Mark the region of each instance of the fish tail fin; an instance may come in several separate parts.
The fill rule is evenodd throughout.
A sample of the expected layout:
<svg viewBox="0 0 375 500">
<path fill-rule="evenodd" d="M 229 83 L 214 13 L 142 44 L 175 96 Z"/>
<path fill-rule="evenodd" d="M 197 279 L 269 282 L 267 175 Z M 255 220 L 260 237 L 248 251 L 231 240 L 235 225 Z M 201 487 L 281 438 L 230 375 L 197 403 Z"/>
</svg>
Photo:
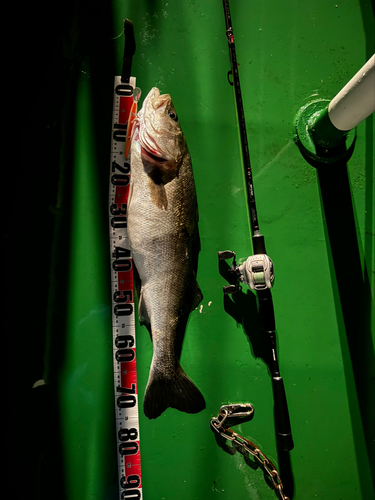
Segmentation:
<svg viewBox="0 0 375 500">
<path fill-rule="evenodd" d="M 144 412 L 147 417 L 151 419 L 158 418 L 169 406 L 183 412 L 190 413 L 198 413 L 206 407 L 204 398 L 200 391 L 187 375 L 179 364 L 176 370 L 171 377 L 158 373 L 153 369 L 151 369 L 149 380 L 146 388 L 144 400 Z"/>
</svg>

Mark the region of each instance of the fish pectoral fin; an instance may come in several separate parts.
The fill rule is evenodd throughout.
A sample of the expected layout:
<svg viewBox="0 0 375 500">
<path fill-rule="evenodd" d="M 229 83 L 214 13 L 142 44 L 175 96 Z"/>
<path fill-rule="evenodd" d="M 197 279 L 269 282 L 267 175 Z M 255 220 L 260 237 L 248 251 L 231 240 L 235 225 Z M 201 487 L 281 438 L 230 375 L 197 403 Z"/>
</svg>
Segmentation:
<svg viewBox="0 0 375 500">
<path fill-rule="evenodd" d="M 128 197 L 127 204 L 128 208 L 130 206 L 133 190 L 133 185 L 134 184 L 130 183 L 129 191 L 128 192 Z"/>
<path fill-rule="evenodd" d="M 165 209 L 166 210 L 168 206 L 167 194 L 165 189 L 164 184 L 160 183 L 161 184 L 155 183 L 149 176 L 148 180 L 148 184 L 151 200 L 154 205 L 161 209 Z"/>
</svg>

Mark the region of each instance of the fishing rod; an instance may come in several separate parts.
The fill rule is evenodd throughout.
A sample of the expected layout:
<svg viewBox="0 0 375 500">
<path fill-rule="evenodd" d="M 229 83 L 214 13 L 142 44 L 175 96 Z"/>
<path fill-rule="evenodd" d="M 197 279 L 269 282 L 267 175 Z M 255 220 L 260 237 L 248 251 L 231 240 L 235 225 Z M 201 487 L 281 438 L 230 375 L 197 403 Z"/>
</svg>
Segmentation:
<svg viewBox="0 0 375 500">
<path fill-rule="evenodd" d="M 256 291 L 264 328 L 268 337 L 271 356 L 269 366 L 272 378 L 275 414 L 275 422 L 278 444 L 282 450 L 289 451 L 294 447 L 290 424 L 289 413 L 283 379 L 280 374 L 276 346 L 276 330 L 274 310 L 271 291 L 274 279 L 274 267 L 272 261 L 266 253 L 264 236 L 260 234 L 255 198 L 253 180 L 247 136 L 246 127 L 235 46 L 230 10 L 228 0 L 223 0 L 226 26 L 226 36 L 228 41 L 231 69 L 228 73 L 228 81 L 234 87 L 241 142 L 242 157 L 246 182 L 247 200 L 250 219 L 253 253 L 242 265 L 236 266 L 235 252 L 229 251 L 219 252 L 219 259 L 224 260 L 232 258 L 232 267 L 230 271 L 231 284 L 222 288 L 225 294 L 231 294 L 240 290 L 240 282 L 248 284 L 250 288 Z"/>
</svg>

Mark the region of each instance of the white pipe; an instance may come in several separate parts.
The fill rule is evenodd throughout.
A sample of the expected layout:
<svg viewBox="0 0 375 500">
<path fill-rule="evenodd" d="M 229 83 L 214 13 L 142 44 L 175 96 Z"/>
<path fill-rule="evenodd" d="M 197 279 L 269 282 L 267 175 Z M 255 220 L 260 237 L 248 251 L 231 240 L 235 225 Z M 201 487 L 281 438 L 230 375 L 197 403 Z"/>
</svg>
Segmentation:
<svg viewBox="0 0 375 500">
<path fill-rule="evenodd" d="M 375 111 L 375 53 L 367 62 L 345 86 L 333 99 L 329 104 L 328 113 L 330 119 L 333 125 L 338 129 L 343 131 L 347 131 L 352 129 L 368 116 Z"/>
</svg>

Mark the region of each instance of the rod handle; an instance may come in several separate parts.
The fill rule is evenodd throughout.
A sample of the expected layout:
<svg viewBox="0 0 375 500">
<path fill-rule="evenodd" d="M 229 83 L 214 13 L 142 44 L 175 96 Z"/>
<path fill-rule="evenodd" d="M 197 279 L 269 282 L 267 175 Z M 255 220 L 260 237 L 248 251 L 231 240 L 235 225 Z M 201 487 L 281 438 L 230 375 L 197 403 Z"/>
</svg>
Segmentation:
<svg viewBox="0 0 375 500">
<path fill-rule="evenodd" d="M 132 59 L 136 49 L 133 23 L 128 19 L 124 19 L 124 30 L 125 40 L 123 62 L 121 81 L 123 83 L 129 83 L 131 74 Z"/>
<path fill-rule="evenodd" d="M 278 443 L 281 449 L 285 451 L 289 451 L 293 449 L 294 445 L 292 435 L 287 402 L 284 384 L 282 377 L 273 377 L 272 381 L 274 397 L 275 413 L 276 430 Z"/>
</svg>

